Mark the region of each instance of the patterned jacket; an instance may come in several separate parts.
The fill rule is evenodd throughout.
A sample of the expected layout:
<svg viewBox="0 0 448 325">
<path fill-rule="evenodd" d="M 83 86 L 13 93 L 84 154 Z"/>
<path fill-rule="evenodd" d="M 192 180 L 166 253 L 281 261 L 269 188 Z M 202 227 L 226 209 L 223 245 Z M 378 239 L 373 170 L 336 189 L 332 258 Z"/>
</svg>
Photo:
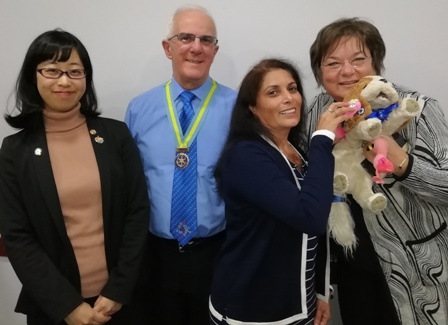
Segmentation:
<svg viewBox="0 0 448 325">
<path fill-rule="evenodd" d="M 387 176 L 383 185 L 374 184 L 373 192 L 382 192 L 388 199 L 387 207 L 380 215 L 375 215 L 368 211 L 364 211 L 364 218 L 391 293 L 399 317 L 402 323 L 407 325 L 446 324 L 448 317 L 448 232 L 447 228 L 448 210 L 448 124 L 437 101 L 422 94 L 395 86 L 401 98 L 409 97 L 417 100 L 422 109 L 421 114 L 413 119 L 401 133 L 408 142 L 409 166 L 402 177 Z M 328 94 L 323 93 L 315 97 L 309 108 L 308 119 L 309 135 L 313 132 L 319 116 L 334 101 Z"/>
</svg>

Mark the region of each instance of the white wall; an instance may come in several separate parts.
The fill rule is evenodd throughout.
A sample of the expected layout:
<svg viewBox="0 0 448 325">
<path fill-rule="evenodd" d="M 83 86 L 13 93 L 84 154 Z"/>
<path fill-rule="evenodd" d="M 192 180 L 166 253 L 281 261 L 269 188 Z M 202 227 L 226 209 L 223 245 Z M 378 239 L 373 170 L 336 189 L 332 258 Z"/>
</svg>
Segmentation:
<svg viewBox="0 0 448 325">
<path fill-rule="evenodd" d="M 321 27 L 337 18 L 345 16 L 361 16 L 369 19 L 380 29 L 387 45 L 386 76 L 394 82 L 407 85 L 438 99 L 444 107 L 448 107 L 448 95 L 445 77 L 448 73 L 448 62 L 446 57 L 448 52 L 448 21 L 446 17 L 448 6 L 446 0 L 378 0 L 374 2 L 362 0 L 312 0 L 307 1 L 291 0 L 229 0 L 223 1 L 197 0 L 197 3 L 209 9 L 217 22 L 220 49 L 212 69 L 212 75 L 220 82 L 236 88 L 249 67 L 264 56 L 277 55 L 293 59 L 303 71 L 307 99 L 318 92 L 309 67 L 308 50 L 316 34 Z M 168 18 L 177 7 L 186 3 L 181 0 L 80 0 L 74 1 L 38 0 L 0 0 L 0 112 L 3 113 L 28 46 L 37 35 L 49 29 L 60 27 L 77 35 L 90 51 L 94 68 L 94 78 L 102 110 L 106 116 L 122 119 L 129 100 L 141 92 L 165 81 L 170 77 L 170 63 L 162 53 L 161 40 L 165 35 Z M 13 132 L 1 118 L 0 123 L 0 138 Z M 9 106 L 14 103 L 10 99 Z"/>
<path fill-rule="evenodd" d="M 227 0 L 223 1 L 197 0 L 196 3 L 209 9 L 217 23 L 220 49 L 212 69 L 212 76 L 223 84 L 236 88 L 249 67 L 263 57 L 275 55 L 293 59 L 299 66 L 304 76 L 306 96 L 309 100 L 318 92 L 309 65 L 308 50 L 318 30 L 326 24 L 340 17 L 359 16 L 369 19 L 380 29 L 387 45 L 386 72 L 385 76 L 394 82 L 406 85 L 438 99 L 447 113 L 448 91 L 445 76 L 448 76 L 448 20 L 446 16 L 448 9 L 447 0 L 378 0 L 374 1 L 356 0 L 270 0 Z M 44 31 L 60 27 L 78 36 L 88 49 L 93 62 L 95 83 L 104 116 L 122 119 L 129 100 L 136 95 L 167 80 L 170 76 L 170 62 L 165 58 L 161 46 L 169 16 L 177 7 L 187 3 L 180 0 L 78 0 L 74 1 L 48 0 L 0 0 L 0 113 L 4 113 L 27 48 L 33 39 Z M 13 132 L 0 118 L 0 139 Z M 12 272 L 5 272 L 0 264 L 0 284 L 5 283 L 5 277 L 14 281 Z M 0 287 L 0 324 L 4 313 L 4 292 Z M 13 106 L 13 100 L 9 100 L 9 107 Z"/>
</svg>

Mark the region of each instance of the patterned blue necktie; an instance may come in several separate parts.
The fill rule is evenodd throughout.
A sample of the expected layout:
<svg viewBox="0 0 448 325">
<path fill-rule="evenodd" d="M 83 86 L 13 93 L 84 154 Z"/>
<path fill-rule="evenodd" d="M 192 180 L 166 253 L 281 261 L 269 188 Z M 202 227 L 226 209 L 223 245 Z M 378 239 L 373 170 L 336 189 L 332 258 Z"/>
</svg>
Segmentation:
<svg viewBox="0 0 448 325">
<path fill-rule="evenodd" d="M 172 195 L 171 211 L 170 232 L 183 248 L 197 233 L 197 203 L 196 199 L 197 189 L 197 140 L 195 139 L 189 148 L 187 153 L 189 160 L 188 167 L 181 169 L 175 166 Z M 184 135 L 195 114 L 191 103 L 195 96 L 194 94 L 188 91 L 184 91 L 180 95 L 183 102 L 183 109 L 179 117 L 179 121 Z"/>
</svg>

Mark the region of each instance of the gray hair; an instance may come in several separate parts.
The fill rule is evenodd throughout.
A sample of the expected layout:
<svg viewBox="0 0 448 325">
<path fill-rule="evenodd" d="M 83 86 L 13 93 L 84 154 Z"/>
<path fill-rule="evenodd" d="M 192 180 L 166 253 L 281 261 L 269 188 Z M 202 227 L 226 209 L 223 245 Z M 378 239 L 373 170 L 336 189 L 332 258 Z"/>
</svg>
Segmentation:
<svg viewBox="0 0 448 325">
<path fill-rule="evenodd" d="M 166 39 L 167 39 L 173 36 L 174 32 L 174 23 L 176 16 L 184 12 L 189 11 L 199 11 L 203 13 L 211 19 L 215 32 L 216 35 L 212 35 L 216 37 L 217 37 L 217 31 L 215 22 L 213 18 L 209 12 L 203 7 L 198 5 L 189 5 L 187 6 L 183 6 L 179 8 L 174 12 L 169 21 L 167 30 L 167 34 Z"/>
</svg>

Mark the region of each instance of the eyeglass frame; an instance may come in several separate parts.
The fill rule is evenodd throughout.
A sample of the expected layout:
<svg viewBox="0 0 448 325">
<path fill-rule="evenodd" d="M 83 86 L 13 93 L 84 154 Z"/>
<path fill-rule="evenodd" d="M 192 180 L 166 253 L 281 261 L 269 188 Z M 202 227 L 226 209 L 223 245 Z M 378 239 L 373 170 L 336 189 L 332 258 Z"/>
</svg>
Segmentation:
<svg viewBox="0 0 448 325">
<path fill-rule="evenodd" d="M 358 69 L 360 68 L 365 64 L 368 59 L 372 59 L 372 57 L 370 56 L 364 56 L 362 57 L 356 57 L 350 60 L 342 60 L 342 62 L 338 61 L 334 60 L 336 61 L 326 64 L 321 63 L 321 67 L 329 69 L 331 71 L 340 71 L 347 61 L 354 69 Z M 359 64 L 354 64 L 355 61 L 360 59 L 364 60 Z M 340 66 L 332 66 L 332 64 L 340 64 Z"/>
<path fill-rule="evenodd" d="M 180 32 L 168 38 L 167 40 L 170 41 L 174 38 L 176 38 L 182 43 L 186 45 L 193 44 L 195 39 L 198 38 L 199 38 L 201 44 L 205 46 L 214 46 L 218 44 L 218 40 L 215 36 L 207 35 L 199 35 L 199 36 L 192 33 Z M 183 36 L 194 37 L 194 39 L 187 43 L 180 39 L 179 36 Z M 204 43 L 203 40 L 205 38 L 210 38 L 214 41 L 212 43 L 208 44 Z"/>
<path fill-rule="evenodd" d="M 35 70 L 45 78 L 50 79 L 57 79 L 61 78 L 64 74 L 68 76 L 67 77 L 74 80 L 78 80 L 86 78 L 87 72 L 85 69 L 75 69 L 63 70 L 55 68 L 41 68 Z M 53 70 L 58 71 L 58 75 L 59 74 L 57 77 L 51 77 L 44 75 L 45 74 L 42 72 L 46 70 Z M 70 76 L 69 72 L 74 71 L 74 70 L 83 72 L 83 75 L 80 77 L 76 77 Z"/>
</svg>

